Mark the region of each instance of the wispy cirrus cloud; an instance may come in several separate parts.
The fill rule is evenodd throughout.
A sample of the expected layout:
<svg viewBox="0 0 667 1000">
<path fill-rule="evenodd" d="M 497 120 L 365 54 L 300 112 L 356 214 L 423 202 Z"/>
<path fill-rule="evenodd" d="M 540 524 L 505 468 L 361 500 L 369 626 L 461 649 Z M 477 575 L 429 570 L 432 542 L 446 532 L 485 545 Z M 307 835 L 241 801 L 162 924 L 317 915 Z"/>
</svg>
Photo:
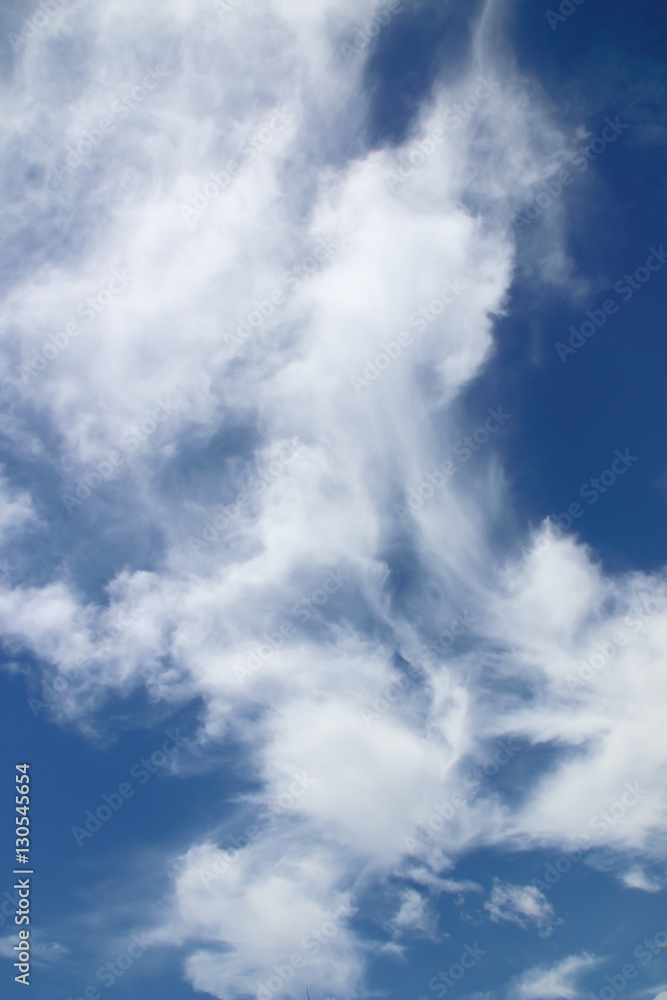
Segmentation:
<svg viewBox="0 0 667 1000">
<path fill-rule="evenodd" d="M 593 955 L 583 954 L 570 956 L 550 967 L 540 966 L 532 968 L 523 974 L 510 988 L 510 996 L 516 1000 L 532 1000 L 538 998 L 545 1000 L 573 1000 L 580 995 L 577 985 L 577 977 L 589 969 L 598 965 L 601 960 Z"/>
</svg>

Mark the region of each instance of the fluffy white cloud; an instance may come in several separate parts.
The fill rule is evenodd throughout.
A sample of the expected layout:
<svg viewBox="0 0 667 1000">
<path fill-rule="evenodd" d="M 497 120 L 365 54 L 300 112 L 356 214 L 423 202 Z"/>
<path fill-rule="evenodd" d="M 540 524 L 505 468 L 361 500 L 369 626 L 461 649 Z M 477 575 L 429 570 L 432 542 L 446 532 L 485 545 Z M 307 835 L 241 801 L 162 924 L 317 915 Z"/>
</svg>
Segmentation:
<svg viewBox="0 0 667 1000">
<path fill-rule="evenodd" d="M 550 936 L 555 922 L 554 909 L 540 890 L 533 886 L 518 886 L 495 879 L 490 897 L 484 904 L 484 909 L 488 911 L 490 918 L 495 922 L 505 921 L 515 923 L 524 929 L 533 923 L 542 937 Z"/>
<path fill-rule="evenodd" d="M 399 937 L 408 934 L 418 934 L 437 940 L 437 916 L 431 908 L 428 897 L 408 887 L 402 893 L 400 906 L 397 912 L 388 923 L 389 928 L 395 936 Z"/>
<path fill-rule="evenodd" d="M 298 995 L 304 968 L 311 982 L 329 983 L 329 988 L 343 994 L 353 992 L 361 976 L 362 962 L 346 924 L 354 912 L 350 893 L 336 889 L 345 872 L 336 853 L 326 846 L 305 848 L 289 829 L 280 828 L 272 838 L 263 838 L 238 851 L 222 852 L 210 843 L 194 846 L 180 862 L 176 874 L 176 905 L 164 927 L 152 934 L 152 942 L 164 944 L 212 941 L 225 942 L 226 951 L 195 948 L 188 959 L 186 969 L 194 988 L 223 997 L 221 982 L 225 980 L 227 994 L 249 994 L 262 985 L 266 995 L 277 992 L 268 982 L 275 975 L 286 995 Z"/>
<path fill-rule="evenodd" d="M 652 893 L 661 891 L 664 887 L 664 879 L 648 875 L 641 867 L 633 867 L 621 875 L 621 880 L 626 887 L 637 889 Z"/>
</svg>

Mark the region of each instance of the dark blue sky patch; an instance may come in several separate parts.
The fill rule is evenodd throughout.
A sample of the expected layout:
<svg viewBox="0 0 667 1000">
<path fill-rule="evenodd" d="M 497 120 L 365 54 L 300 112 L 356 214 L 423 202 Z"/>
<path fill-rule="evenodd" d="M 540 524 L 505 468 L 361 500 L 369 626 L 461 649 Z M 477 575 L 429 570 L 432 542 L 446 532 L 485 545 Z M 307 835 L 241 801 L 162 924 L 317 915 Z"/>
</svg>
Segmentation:
<svg viewBox="0 0 667 1000">
<path fill-rule="evenodd" d="M 261 444 L 261 435 L 256 418 L 249 416 L 248 422 L 240 424 L 226 421 L 223 415 L 221 429 L 208 440 L 202 440 L 196 431 L 185 435 L 178 441 L 178 455 L 164 470 L 160 478 L 160 485 L 168 489 L 176 504 L 181 499 L 203 504 L 229 504 L 244 486 L 244 480 L 250 476 L 253 470 L 252 457 Z"/>
<path fill-rule="evenodd" d="M 480 0 L 465 4 L 442 4 L 433 1 L 409 5 L 399 12 L 379 34 L 370 52 L 365 68 L 365 85 L 371 100 L 368 127 L 368 145 L 372 148 L 388 144 L 397 145 L 404 141 L 409 131 L 412 120 L 429 97 L 436 81 L 447 83 L 459 75 L 469 55 L 472 25 L 481 5 Z"/>
</svg>

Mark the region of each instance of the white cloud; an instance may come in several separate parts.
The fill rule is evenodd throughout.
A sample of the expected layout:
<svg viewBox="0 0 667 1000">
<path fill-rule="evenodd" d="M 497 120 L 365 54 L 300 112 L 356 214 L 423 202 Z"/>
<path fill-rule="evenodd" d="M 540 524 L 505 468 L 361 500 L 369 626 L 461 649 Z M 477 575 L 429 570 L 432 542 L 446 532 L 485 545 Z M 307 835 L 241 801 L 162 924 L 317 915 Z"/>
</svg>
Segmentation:
<svg viewBox="0 0 667 1000">
<path fill-rule="evenodd" d="M 3 469 L 0 465 L 0 545 L 6 545 L 30 525 L 37 526 L 40 522 L 28 491 L 12 489 Z"/>
<path fill-rule="evenodd" d="M 495 879 L 490 898 L 484 904 L 484 909 L 488 911 L 490 918 L 495 922 L 505 921 L 515 923 L 524 929 L 533 923 L 542 937 L 550 936 L 556 921 L 553 907 L 539 889 L 533 886 L 518 886 Z"/>
<path fill-rule="evenodd" d="M 665 886 L 664 880 L 654 876 L 650 876 L 640 867 L 633 867 L 621 875 L 621 880 L 626 887 L 637 889 L 652 893 L 661 891 Z"/>
<path fill-rule="evenodd" d="M 40 968 L 58 963 L 69 950 L 56 941 L 44 941 L 39 934 L 30 937 L 30 947 L 31 963 Z M 0 938 L 0 956 L 13 961 L 17 961 L 17 953 L 15 949 L 18 942 L 18 934 Z"/>
<path fill-rule="evenodd" d="M 564 537 L 539 554 L 539 531 L 526 558 L 496 555 L 496 527 L 512 523 L 510 492 L 490 448 L 428 498 L 400 534 L 394 507 L 447 457 L 467 427 L 458 405 L 462 391 L 492 357 L 492 316 L 504 312 L 516 262 L 511 214 L 560 163 L 569 142 L 491 40 L 501 4 L 488 3 L 475 39 L 475 66 L 450 85 L 439 84 L 413 135 L 426 135 L 484 72 L 501 84 L 476 113 L 395 190 L 387 181 L 404 149 L 367 150 L 359 140 L 369 101 L 361 84 L 364 63 L 345 64 L 338 47 L 345 31 L 377 6 L 352 0 L 247 2 L 223 19 L 196 2 L 134 5 L 116 0 L 63 14 L 30 43 L 18 64 L 6 128 L 16 130 L 34 176 L 51 172 L 54 149 L 61 159 L 156 62 L 166 79 L 57 185 L 25 183 L 12 205 L 10 230 L 46 231 L 58 251 L 27 264 L 8 292 L 2 318 L 9 338 L 1 362 L 17 403 L 6 433 L 18 453 L 25 446 L 55 491 L 42 503 L 60 561 L 51 576 L 0 591 L 0 627 L 30 648 L 48 678 L 57 670 L 70 678 L 57 705 L 58 717 L 93 731 L 93 714 L 109 696 L 144 686 L 152 699 L 173 705 L 198 696 L 206 706 L 202 740 L 236 737 L 261 788 L 253 801 L 260 809 L 288 792 L 295 773 L 307 771 L 315 780 L 278 824 L 264 822 L 230 869 L 205 885 L 199 872 L 222 861 L 215 832 L 206 831 L 174 862 L 172 906 L 153 937 L 185 946 L 187 975 L 195 988 L 219 996 L 241 996 L 298 955 L 332 992 L 360 990 L 369 946 L 339 914 L 330 938 L 322 929 L 371 882 L 415 865 L 432 873 L 431 892 L 478 892 L 477 884 L 443 876 L 472 844 L 568 844 L 583 833 L 594 843 L 661 856 L 665 824 L 663 731 L 665 611 L 622 625 L 637 600 L 659 592 L 660 575 L 606 576 L 585 547 Z M 463 792 L 467 764 L 504 733 L 556 748 L 555 762 L 510 806 L 491 782 L 446 822 L 434 807 Z M 294 115 L 208 202 L 191 224 L 179 212 L 280 110 Z M 493 917 L 548 928 L 553 913 L 531 887 L 498 886 L 487 907 Z M 476 616 L 470 652 L 427 660 L 422 649 L 464 605 Z M 621 627 L 629 637 L 592 684 L 569 687 L 569 676 Z M 88 586 L 79 552 L 116 547 L 103 600 Z M 371 727 L 362 715 L 400 677 L 396 653 L 422 671 Z M 36 496 L 14 491 L 0 505 L 6 537 L 39 510 Z M 112 482 L 103 481 L 68 515 L 61 494 L 75 495 L 113 452 L 124 457 Z M 554 281 L 568 274 L 557 232 L 545 231 L 535 261 Z M 194 551 L 189 539 L 237 497 L 239 512 L 204 551 Z M 402 929 L 428 926 L 426 897 L 408 889 L 395 919 Z M 300 441 L 299 457 L 249 498 L 251 476 L 266 474 L 286 441 Z M 87 70 L 65 78 L 55 38 L 81 45 Z M 183 410 L 152 427 L 157 398 L 182 396 Z M 566 985 L 584 960 L 574 959 L 534 980 Z M 56 351 L 43 345 L 73 321 L 81 331 Z M 431 840 L 406 861 L 406 843 L 422 823 Z M 226 340 L 244 321 L 252 330 L 233 359 Z M 404 580 L 400 546 L 409 546 L 420 581 Z M 357 393 L 351 381 L 370 361 L 380 373 Z M 100 294 L 123 268 L 133 279 L 111 296 Z M 112 629 L 125 604 L 139 612 L 131 627 Z M 339 249 L 321 262 L 313 254 L 325 236 Z M 19 365 L 50 354 L 25 383 Z M 324 589 L 331 572 L 349 577 L 333 594 Z M 259 665 L 242 686 L 237 673 L 253 656 Z M 638 780 L 644 790 L 629 807 L 621 799 Z M 294 968 L 283 988 L 299 996 L 301 981 Z M 443 307 L 445 281 L 464 289 Z M 392 360 L 402 330 L 415 335 Z M 85 319 L 85 299 L 104 307 Z"/>
<path fill-rule="evenodd" d="M 412 880 L 429 887 L 436 894 L 442 892 L 453 894 L 464 894 L 470 892 L 478 893 L 483 891 L 483 887 L 480 884 L 470 880 L 459 880 L 439 877 L 427 868 L 418 867 L 408 869 L 407 874 Z"/>
<path fill-rule="evenodd" d="M 415 890 L 409 888 L 402 891 L 400 908 L 388 923 L 388 927 L 397 938 L 407 934 L 416 934 L 437 940 L 437 914 L 433 911 L 428 898 Z"/>
<path fill-rule="evenodd" d="M 513 1000 L 561 1000 L 573 1000 L 580 995 L 576 984 L 579 974 L 598 964 L 600 960 L 592 955 L 584 954 L 569 957 L 550 967 L 538 966 L 527 971 L 511 986 L 510 995 Z"/>
<path fill-rule="evenodd" d="M 361 959 L 355 952 L 353 936 L 346 926 L 354 912 L 350 893 L 337 890 L 336 882 L 342 878 L 343 868 L 335 852 L 315 845 L 308 851 L 284 828 L 271 839 L 264 837 L 231 858 L 208 843 L 191 848 L 179 864 L 175 879 L 175 908 L 163 927 L 152 935 L 152 941 L 165 945 L 204 940 L 224 941 L 229 949 L 221 953 L 201 947 L 191 952 L 186 968 L 194 988 L 223 997 L 221 982 L 225 979 L 227 993 L 246 994 L 255 991 L 258 978 L 264 982 L 273 975 L 281 976 L 286 994 L 299 993 L 301 970 L 307 968 L 309 978 L 328 982 L 331 990 L 344 993 L 352 991 L 361 974 Z"/>
</svg>

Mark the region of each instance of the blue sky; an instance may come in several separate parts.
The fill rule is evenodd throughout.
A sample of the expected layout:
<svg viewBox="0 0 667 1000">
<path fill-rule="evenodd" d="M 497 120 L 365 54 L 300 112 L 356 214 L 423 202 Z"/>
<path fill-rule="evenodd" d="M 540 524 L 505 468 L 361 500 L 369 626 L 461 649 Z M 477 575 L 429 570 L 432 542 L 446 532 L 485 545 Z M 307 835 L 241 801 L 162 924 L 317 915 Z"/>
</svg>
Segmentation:
<svg viewBox="0 0 667 1000">
<path fill-rule="evenodd" d="M 30 763 L 31 989 L 38 1000 L 210 996 L 224 999 L 405 1000 L 666 1000 L 667 964 L 664 645 L 667 638 L 665 375 L 667 13 L 657 2 L 636 3 L 409 0 L 218 0 L 93 4 L 85 0 L 45 0 L 31 8 L 7 3 L 0 15 L 0 63 L 3 87 L 0 606 L 3 791 L 0 950 L 3 996 L 22 995 L 14 976 L 14 764 Z"/>
</svg>

